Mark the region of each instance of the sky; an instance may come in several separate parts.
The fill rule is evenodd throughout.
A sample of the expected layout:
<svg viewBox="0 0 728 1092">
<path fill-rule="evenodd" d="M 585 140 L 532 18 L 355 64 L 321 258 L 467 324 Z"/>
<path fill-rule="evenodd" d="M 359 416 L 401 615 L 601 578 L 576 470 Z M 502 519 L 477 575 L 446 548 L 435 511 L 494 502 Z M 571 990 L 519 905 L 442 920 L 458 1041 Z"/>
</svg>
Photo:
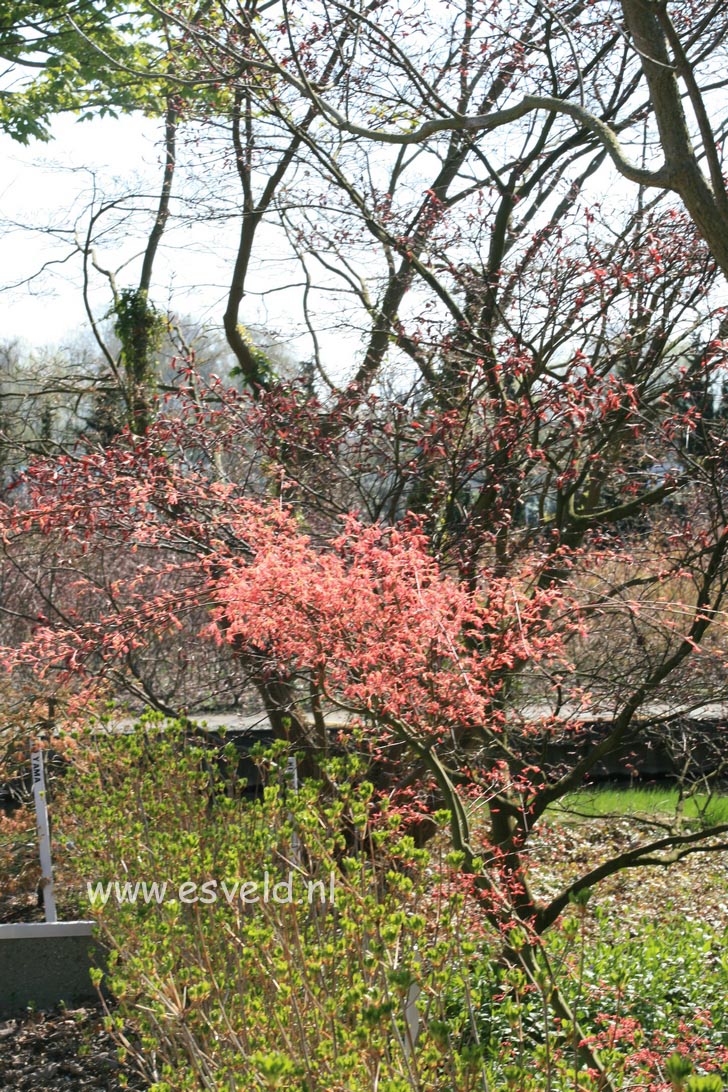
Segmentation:
<svg viewBox="0 0 728 1092">
<path fill-rule="evenodd" d="M 90 203 L 126 196 L 121 209 L 145 206 L 147 213 L 120 224 L 107 217 L 108 233 L 99 239 L 96 255 L 99 266 L 115 270 L 119 288 L 137 285 L 143 246 L 156 204 L 162 168 L 161 122 L 136 116 L 80 122 L 69 116 L 54 121 L 52 142 L 22 146 L 0 133 L 0 342 L 18 338 L 31 348 L 71 345 L 88 327 L 81 288 L 81 262 L 74 236 L 82 243 L 88 224 Z M 239 231 L 239 185 L 233 169 L 215 149 L 213 168 L 200 181 L 199 148 L 184 145 L 194 134 L 180 140 L 175 188 L 175 220 L 170 222 L 155 268 L 152 301 L 163 310 L 220 327 Z M 301 326 L 301 269 L 283 269 L 285 248 L 272 227 L 263 226 L 256 245 L 257 266 L 240 317 L 246 325 L 270 330 L 296 360 L 310 359 L 311 345 Z M 317 334 L 328 373 L 336 376 L 361 350 L 361 335 L 346 331 L 344 317 L 319 302 Z M 105 276 L 92 270 L 89 299 L 98 320 L 108 315 L 112 297 Z M 196 191 L 184 179 L 185 159 L 198 164 Z M 622 200 L 627 183 L 612 187 L 612 200 Z M 206 209 L 224 209 L 227 217 L 211 218 Z M 130 191 L 147 196 L 129 203 Z M 226 171 L 232 185 L 225 193 Z"/>
<path fill-rule="evenodd" d="M 68 257 L 74 250 L 73 228 L 82 206 L 78 191 L 90 192 L 94 171 L 99 179 L 110 185 L 115 175 L 123 175 L 130 160 L 151 171 L 159 155 L 154 147 L 155 125 L 141 118 L 106 119 L 82 123 L 66 117 L 53 125 L 54 140 L 48 143 L 33 142 L 27 148 L 0 134 L 0 268 L 0 339 L 19 337 L 33 345 L 59 342 L 73 335 L 86 320 L 80 289 L 80 262 Z M 46 265 L 46 273 L 28 281 Z"/>
<path fill-rule="evenodd" d="M 19 340 L 24 355 L 40 349 L 52 351 L 90 343 L 91 335 L 83 301 L 82 265 L 74 236 L 83 241 L 89 220 L 89 204 L 133 192 L 146 194 L 146 215 L 130 217 L 133 234 L 109 221 L 109 234 L 99 240 L 96 256 L 100 267 L 115 269 L 118 287 L 137 287 L 143 248 L 156 206 L 163 163 L 160 122 L 135 116 L 79 122 L 69 116 L 53 122 L 53 141 L 22 146 L 0 133 L 0 343 Z M 201 181 L 198 165 L 194 192 L 184 176 L 185 160 L 199 162 L 192 134 L 179 140 L 174 193 L 176 219 L 170 219 L 155 265 L 152 301 L 162 310 L 219 332 L 214 341 L 223 345 L 222 318 L 239 238 L 239 183 L 233 167 L 218 155 L 208 178 Z M 284 256 L 289 250 L 273 227 L 263 224 L 258 230 L 254 267 L 241 309 L 241 321 L 252 330 L 269 333 L 285 357 L 293 361 L 311 360 L 312 344 L 301 315 L 301 270 Z M 317 341 L 327 375 L 341 379 L 361 351 L 361 333 L 347 327 L 340 310 L 319 297 Z M 107 278 L 91 270 L 89 297 L 94 315 L 103 325 L 112 301 Z M 206 208 L 226 211 L 217 221 L 205 215 Z M 232 184 L 225 193 L 225 170 Z"/>
<path fill-rule="evenodd" d="M 23 283 L 47 262 L 62 259 L 72 247 L 72 236 L 48 236 L 46 228 L 69 230 L 79 187 L 79 166 L 109 173 L 120 168 L 124 156 L 155 153 L 146 133 L 149 124 L 133 119 L 79 123 L 64 118 L 53 127 L 57 139 L 47 144 L 35 142 L 26 147 L 0 134 L 0 154 L 3 164 L 0 176 L 0 335 L 2 341 L 17 336 L 37 345 L 62 339 L 84 321 L 83 304 L 79 292 L 79 270 L 75 261 L 49 266 L 46 273 L 30 283 Z"/>
<path fill-rule="evenodd" d="M 75 239 L 83 240 L 89 220 L 89 204 L 136 191 L 147 199 L 122 204 L 122 208 L 146 206 L 149 214 L 128 222 L 148 231 L 156 201 L 162 167 L 159 123 L 136 116 L 78 122 L 69 117 L 54 122 L 52 142 L 24 147 L 0 134 L 0 310 L 0 341 L 18 338 L 30 346 L 60 345 L 72 341 L 87 324 L 82 295 L 82 267 Z M 235 204 L 232 218 L 221 224 L 180 222 L 168 228 L 155 268 L 154 301 L 161 308 L 219 324 L 225 305 L 226 289 L 238 236 L 237 208 Z M 145 235 L 129 235 L 125 224 L 114 226 L 110 215 L 108 237 L 100 239 L 96 254 L 99 266 L 115 269 L 119 288 L 137 284 Z M 283 297 L 270 303 L 252 294 L 244 306 L 243 320 L 251 325 L 285 326 L 290 308 Z M 90 297 L 97 318 L 108 313 L 111 298 L 107 279 L 92 270 Z M 277 276 L 275 240 L 266 247 L 271 285 Z M 185 196 L 184 181 L 175 180 L 178 197 Z M 256 286 L 266 287 L 265 270 L 256 277 Z M 186 211 L 179 200 L 175 211 Z"/>
</svg>

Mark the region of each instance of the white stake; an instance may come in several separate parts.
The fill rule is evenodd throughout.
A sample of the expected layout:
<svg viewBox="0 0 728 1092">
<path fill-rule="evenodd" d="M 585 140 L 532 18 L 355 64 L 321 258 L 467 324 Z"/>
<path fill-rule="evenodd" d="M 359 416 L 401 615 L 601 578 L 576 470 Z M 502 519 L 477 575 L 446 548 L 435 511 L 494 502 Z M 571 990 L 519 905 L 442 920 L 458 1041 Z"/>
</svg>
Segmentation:
<svg viewBox="0 0 728 1092">
<path fill-rule="evenodd" d="M 33 792 L 34 798 L 41 870 L 41 887 L 46 922 L 57 922 L 57 915 L 53 891 L 53 882 L 49 824 L 44 773 L 44 756 L 42 750 L 31 751 L 31 761 Z"/>
<path fill-rule="evenodd" d="M 286 763 L 286 775 L 293 792 L 297 793 L 299 788 L 297 761 L 295 756 L 289 756 Z M 300 838 L 294 829 L 292 836 L 291 845 L 291 851 L 293 862 L 297 867 L 301 865 L 302 858 Z"/>
</svg>

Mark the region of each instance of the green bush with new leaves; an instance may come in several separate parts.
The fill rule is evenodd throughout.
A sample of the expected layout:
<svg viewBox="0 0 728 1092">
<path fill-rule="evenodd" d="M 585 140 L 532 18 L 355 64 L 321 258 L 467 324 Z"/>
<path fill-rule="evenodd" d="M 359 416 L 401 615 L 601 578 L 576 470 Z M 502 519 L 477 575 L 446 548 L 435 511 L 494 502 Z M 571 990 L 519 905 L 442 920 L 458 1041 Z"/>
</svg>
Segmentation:
<svg viewBox="0 0 728 1092">
<path fill-rule="evenodd" d="M 75 845 L 70 860 L 110 950 L 106 986 L 116 1001 L 106 1017 L 121 1046 L 158 1092 L 186 1092 L 198 1089 L 289 1089 L 304 1092 L 506 1092 L 600 1092 L 606 1090 L 718 1092 L 728 1048 L 723 1002 L 728 986 L 728 961 L 720 958 L 719 939 L 697 924 L 683 924 L 682 933 L 648 927 L 641 941 L 621 941 L 613 923 L 582 894 L 543 945 L 535 984 L 518 968 L 501 962 L 502 940 L 489 926 L 458 876 L 456 855 L 446 853 L 446 837 L 435 838 L 429 851 L 417 850 L 387 810 L 373 825 L 372 794 L 353 757 L 331 759 L 320 783 L 308 781 L 294 791 L 287 772 L 287 754 L 282 744 L 258 758 L 266 785 L 263 799 L 246 800 L 232 744 L 221 753 L 190 739 L 183 726 L 147 718 L 129 734 L 95 738 L 65 805 L 62 826 Z M 576 1029 L 550 1013 L 549 994 L 556 980 L 605 1067 L 602 1074 L 585 1066 Z"/>
<path fill-rule="evenodd" d="M 130 1024 L 138 1035 L 137 1061 L 157 1092 L 198 1088 L 377 1089 L 389 1092 L 421 1087 L 466 1090 L 479 1088 L 484 1048 L 466 1010 L 448 1001 L 466 993 L 477 953 L 469 934 L 463 897 L 444 888 L 436 892 L 427 855 L 398 835 L 396 818 L 373 835 L 368 853 L 347 854 L 346 840 L 366 843 L 371 787 L 357 781 L 353 764 L 342 759 L 328 766 L 326 787 L 308 782 L 294 794 L 286 780 L 284 756 L 269 755 L 264 764 L 268 783 L 263 801 L 245 802 L 234 774 L 221 772 L 207 749 L 187 743 L 178 729 L 147 722 L 133 735 L 97 742 L 93 759 L 70 799 L 64 825 L 75 836 L 77 873 L 91 884 L 168 882 L 164 902 L 97 900 L 91 908 L 112 951 L 107 985 L 119 1004 L 109 1020 L 119 1034 Z M 178 895 L 183 884 L 198 884 L 199 900 L 190 903 Z M 215 882 L 217 898 L 200 885 Z M 240 898 L 240 883 L 246 887 L 247 902 Z"/>
</svg>

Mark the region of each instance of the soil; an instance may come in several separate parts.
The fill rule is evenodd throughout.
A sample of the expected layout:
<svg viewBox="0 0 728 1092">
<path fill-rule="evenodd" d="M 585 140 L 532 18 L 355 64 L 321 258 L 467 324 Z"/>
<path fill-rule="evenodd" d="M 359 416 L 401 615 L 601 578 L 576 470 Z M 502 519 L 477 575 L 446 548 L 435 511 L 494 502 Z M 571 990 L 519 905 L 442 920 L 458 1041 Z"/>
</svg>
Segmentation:
<svg viewBox="0 0 728 1092">
<path fill-rule="evenodd" d="M 669 866 L 669 871 L 659 866 L 628 869 L 616 874 L 599 884 L 594 893 L 594 903 L 610 911 L 628 937 L 645 921 L 662 922 L 667 916 L 700 921 L 721 932 L 728 929 L 728 854 L 724 837 L 712 840 L 716 848 L 713 852 L 696 852 Z M 651 825 L 649 818 L 642 821 L 634 817 L 605 820 L 549 821 L 543 823 L 532 839 L 533 858 L 538 864 L 534 894 L 543 899 L 554 897 L 564 886 L 592 868 L 641 844 L 663 837 L 667 831 Z"/>
<path fill-rule="evenodd" d="M 136 1073 L 120 1064 L 114 1042 L 104 1028 L 103 1013 L 99 1005 L 30 1014 L 19 1019 L 0 1021 L 0 1092 L 119 1092 L 123 1089 L 142 1090 L 149 1086 Z"/>
<path fill-rule="evenodd" d="M 19 1018 L 0 1020 L 0 1092 L 115 1092 L 128 1088 L 134 1092 L 148 1088 L 148 1083 L 128 1066 L 121 1066 L 117 1056 L 117 1045 L 104 1027 L 104 1013 L 100 1004 L 25 1014 Z M 38 870 L 33 815 L 23 812 L 19 838 L 15 845 L 9 842 L 5 858 L 0 857 L 0 923 L 44 921 L 44 914 L 37 895 Z M 75 896 L 61 884 L 57 888 L 59 918 L 67 920 L 79 917 Z"/>
</svg>

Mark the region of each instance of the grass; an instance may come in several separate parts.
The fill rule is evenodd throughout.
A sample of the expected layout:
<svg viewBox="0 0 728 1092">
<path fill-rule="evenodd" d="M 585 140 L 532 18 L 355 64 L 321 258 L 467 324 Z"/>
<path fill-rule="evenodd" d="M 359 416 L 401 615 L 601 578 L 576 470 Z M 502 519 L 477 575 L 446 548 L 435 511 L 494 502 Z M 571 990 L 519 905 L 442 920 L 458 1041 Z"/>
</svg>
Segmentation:
<svg viewBox="0 0 728 1092">
<path fill-rule="evenodd" d="M 681 814 L 685 819 L 701 821 L 707 825 L 728 823 L 728 795 L 713 793 L 697 793 L 681 797 L 677 786 L 655 786 L 596 787 L 570 794 L 554 805 L 553 814 L 566 812 L 590 817 L 617 816 L 635 816 L 661 818 Z"/>
</svg>

